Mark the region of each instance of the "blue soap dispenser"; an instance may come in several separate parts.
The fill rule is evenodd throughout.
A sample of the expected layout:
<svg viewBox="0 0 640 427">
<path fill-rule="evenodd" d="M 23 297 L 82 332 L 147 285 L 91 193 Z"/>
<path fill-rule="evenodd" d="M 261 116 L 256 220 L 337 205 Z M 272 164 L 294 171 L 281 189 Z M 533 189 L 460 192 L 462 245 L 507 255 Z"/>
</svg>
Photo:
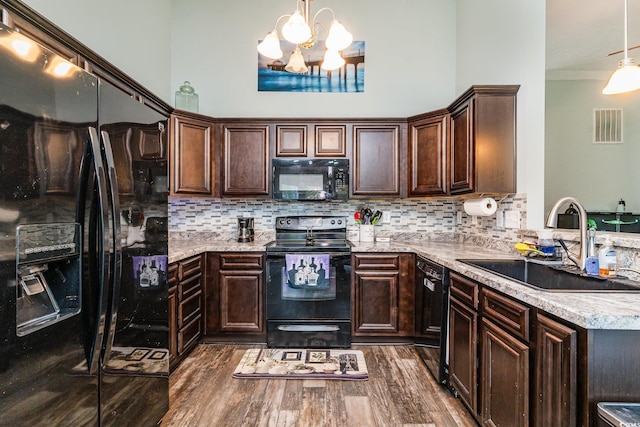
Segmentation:
<svg viewBox="0 0 640 427">
<path fill-rule="evenodd" d="M 585 268 L 587 274 L 597 276 L 599 275 L 599 259 L 596 253 L 595 244 L 595 236 L 596 232 L 595 228 L 589 228 L 588 233 L 588 237 L 587 256 Z"/>
</svg>

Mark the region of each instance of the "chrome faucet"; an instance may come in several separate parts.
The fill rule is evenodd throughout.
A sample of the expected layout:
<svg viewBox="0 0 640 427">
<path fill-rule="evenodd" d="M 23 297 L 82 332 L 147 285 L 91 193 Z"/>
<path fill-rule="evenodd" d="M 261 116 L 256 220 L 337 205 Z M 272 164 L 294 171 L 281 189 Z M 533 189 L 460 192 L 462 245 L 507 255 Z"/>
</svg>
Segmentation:
<svg viewBox="0 0 640 427">
<path fill-rule="evenodd" d="M 586 211 L 582 204 L 576 199 L 572 197 L 563 197 L 557 201 L 551 209 L 547 217 L 545 226 L 551 228 L 557 228 L 557 216 L 560 207 L 566 203 L 572 203 L 576 206 L 579 213 L 580 239 L 580 251 L 579 258 L 573 255 L 567 251 L 568 258 L 578 266 L 581 270 L 585 270 L 586 264 L 588 240 L 587 234 L 588 226 L 588 220 Z"/>
</svg>

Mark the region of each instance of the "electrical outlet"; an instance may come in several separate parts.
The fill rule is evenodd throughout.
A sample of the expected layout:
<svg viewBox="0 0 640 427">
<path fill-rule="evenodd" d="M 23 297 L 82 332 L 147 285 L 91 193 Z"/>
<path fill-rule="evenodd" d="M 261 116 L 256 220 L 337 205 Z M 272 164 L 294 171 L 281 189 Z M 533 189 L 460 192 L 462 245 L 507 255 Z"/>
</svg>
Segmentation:
<svg viewBox="0 0 640 427">
<path fill-rule="evenodd" d="M 457 211 L 456 214 L 456 225 L 462 225 L 462 211 Z"/>
<path fill-rule="evenodd" d="M 391 223 L 391 219 L 390 212 L 383 212 L 381 220 L 382 220 L 382 224 L 389 224 Z"/>
<path fill-rule="evenodd" d="M 520 212 L 518 211 L 505 211 L 504 214 L 504 224 L 505 228 L 520 228 L 520 219 L 521 221 Z"/>
<path fill-rule="evenodd" d="M 497 211 L 496 212 L 496 227 L 499 228 L 504 228 L 505 226 L 504 216 L 504 212 L 503 210 L 499 210 Z"/>
</svg>

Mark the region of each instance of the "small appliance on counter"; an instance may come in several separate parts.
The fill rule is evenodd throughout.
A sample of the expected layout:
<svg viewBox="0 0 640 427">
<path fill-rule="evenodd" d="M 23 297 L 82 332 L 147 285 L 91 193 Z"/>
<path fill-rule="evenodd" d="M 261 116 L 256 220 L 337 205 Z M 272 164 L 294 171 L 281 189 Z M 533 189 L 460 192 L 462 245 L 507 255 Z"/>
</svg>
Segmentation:
<svg viewBox="0 0 640 427">
<path fill-rule="evenodd" d="M 237 241 L 243 243 L 250 242 L 254 241 L 254 218 L 250 217 L 238 217 L 238 222 Z"/>
</svg>

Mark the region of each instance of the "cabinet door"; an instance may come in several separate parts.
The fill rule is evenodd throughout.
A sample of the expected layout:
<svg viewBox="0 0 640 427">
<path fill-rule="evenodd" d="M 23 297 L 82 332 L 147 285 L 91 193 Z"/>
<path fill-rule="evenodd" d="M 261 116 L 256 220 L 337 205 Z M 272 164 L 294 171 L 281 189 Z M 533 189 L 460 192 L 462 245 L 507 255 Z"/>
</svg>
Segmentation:
<svg viewBox="0 0 640 427">
<path fill-rule="evenodd" d="M 534 390 L 535 394 L 534 425 L 539 427 L 548 426 L 571 426 L 576 425 L 576 416 L 577 408 L 576 403 L 577 387 L 576 383 L 577 373 L 577 332 L 570 328 L 550 319 L 545 316 L 538 314 L 536 323 L 535 376 Z"/>
<path fill-rule="evenodd" d="M 220 332 L 264 332 L 263 280 L 261 271 L 219 271 L 220 298 Z"/>
<path fill-rule="evenodd" d="M 461 399 L 470 409 L 473 414 L 477 413 L 477 312 L 452 297 L 451 300 L 449 320 L 449 365 L 450 383 L 458 393 Z"/>
<path fill-rule="evenodd" d="M 351 174 L 352 180 L 352 195 L 357 196 L 400 196 L 400 176 L 399 172 L 400 152 L 400 127 L 395 125 L 353 125 L 353 157 Z"/>
<path fill-rule="evenodd" d="M 450 190 L 451 194 L 456 194 L 465 193 L 473 191 L 474 179 L 474 172 L 473 168 L 474 164 L 473 111 L 473 98 L 461 105 L 456 111 L 451 114 L 450 134 L 451 146 L 449 159 L 450 179 Z"/>
<path fill-rule="evenodd" d="M 354 303 L 354 335 L 395 335 L 399 333 L 399 284 L 400 276 L 398 271 L 360 272 L 356 271 L 354 287 L 355 294 Z"/>
<path fill-rule="evenodd" d="M 224 125 L 224 181 L 223 196 L 266 196 L 270 194 L 269 175 L 269 125 Z"/>
<path fill-rule="evenodd" d="M 409 174 L 408 178 L 409 186 L 409 196 L 447 195 L 447 135 L 448 115 L 441 115 L 435 117 L 423 119 L 409 124 Z"/>
<path fill-rule="evenodd" d="M 488 320 L 483 318 L 481 328 L 481 346 L 482 350 L 480 379 L 482 391 L 481 396 L 482 401 L 481 410 L 482 424 L 486 426 L 511 426 L 516 427 L 529 425 L 529 347 Z"/>
<path fill-rule="evenodd" d="M 307 125 L 276 125 L 276 157 L 307 157 Z"/>
<path fill-rule="evenodd" d="M 314 157 L 346 157 L 347 153 L 346 144 L 346 125 L 315 125 L 315 134 Z"/>
<path fill-rule="evenodd" d="M 182 195 L 193 195 L 214 196 L 214 163 L 212 159 L 212 140 L 213 131 L 211 123 L 192 118 L 182 117 L 173 115 L 172 160 L 172 169 L 173 173 L 171 193 Z"/>
</svg>

